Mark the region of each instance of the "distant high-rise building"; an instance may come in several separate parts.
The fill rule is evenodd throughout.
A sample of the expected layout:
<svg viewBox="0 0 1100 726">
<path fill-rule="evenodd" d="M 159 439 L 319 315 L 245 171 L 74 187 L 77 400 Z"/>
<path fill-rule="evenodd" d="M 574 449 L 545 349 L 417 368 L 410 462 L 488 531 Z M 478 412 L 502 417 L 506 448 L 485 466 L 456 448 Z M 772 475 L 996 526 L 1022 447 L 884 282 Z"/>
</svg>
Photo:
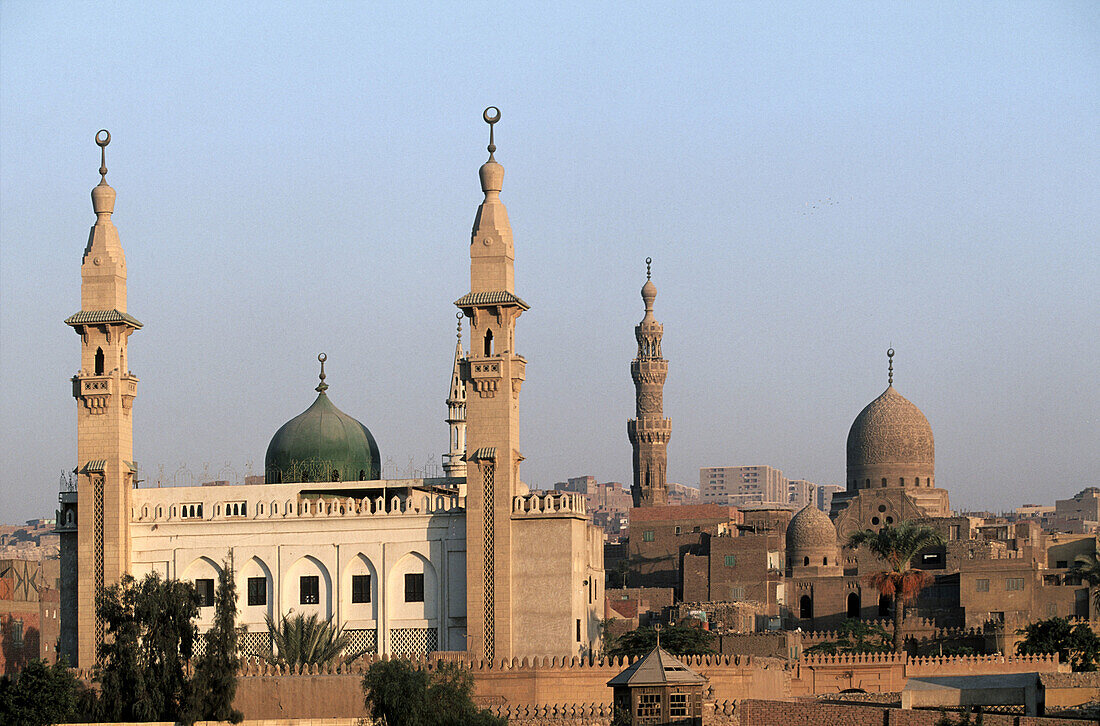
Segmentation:
<svg viewBox="0 0 1100 726">
<path fill-rule="evenodd" d="M 788 503 L 800 510 L 812 503 L 816 505 L 815 498 L 816 484 L 805 480 L 788 480 Z"/>
<path fill-rule="evenodd" d="M 831 512 L 831 503 L 833 495 L 838 492 L 843 491 L 845 487 L 843 485 L 829 484 L 817 485 L 814 500 L 815 506 L 825 512 Z"/>
<path fill-rule="evenodd" d="M 700 491 L 702 503 L 741 507 L 757 505 L 789 506 L 788 481 L 782 471 L 766 465 L 759 466 L 713 467 L 700 469 Z"/>
</svg>

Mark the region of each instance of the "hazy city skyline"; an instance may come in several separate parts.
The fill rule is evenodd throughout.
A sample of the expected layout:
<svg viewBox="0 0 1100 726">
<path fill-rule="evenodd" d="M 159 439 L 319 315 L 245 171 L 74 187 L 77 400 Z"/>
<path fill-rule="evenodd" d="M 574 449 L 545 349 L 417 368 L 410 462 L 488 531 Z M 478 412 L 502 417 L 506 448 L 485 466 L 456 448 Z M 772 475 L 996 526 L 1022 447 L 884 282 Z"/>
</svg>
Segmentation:
<svg viewBox="0 0 1100 726">
<path fill-rule="evenodd" d="M 235 467 L 261 473 L 266 445 L 278 427 L 310 405 L 322 350 L 333 403 L 371 428 L 385 460 L 438 464 L 447 447 L 446 399 L 454 348 L 454 301 L 469 290 L 468 243 L 488 134 L 480 110 L 492 103 L 503 110 L 495 139 L 516 246 L 516 292 L 532 305 L 517 324 L 516 349 L 529 360 L 521 410 L 522 478 L 535 488 L 583 474 L 629 483 L 632 457 L 625 426 L 635 409 L 630 373 L 647 256 L 651 256 L 669 374 L 663 401 L 672 423 L 668 481 L 695 484 L 700 467 L 766 464 L 817 483 L 843 483 L 845 438 L 854 417 L 886 387 L 886 348 L 893 344 L 896 388 L 925 412 L 936 436 L 936 484 L 950 491 L 953 508 L 1001 509 L 1064 498 L 1098 481 L 1100 386 L 1096 383 L 1100 208 L 1100 10 L 1094 4 L 750 5 L 702 8 L 568 5 L 522 10 L 492 4 L 398 8 L 297 4 L 57 5 L 11 2 L 0 10 L 0 351 L 4 522 L 51 514 L 59 475 L 75 465 L 75 410 L 68 381 L 79 365 L 78 339 L 61 320 L 80 308 L 80 260 L 94 216 L 88 194 L 99 178 L 95 130 L 111 130 L 107 180 L 119 193 L 114 217 L 128 261 L 129 311 L 146 325 L 130 339 L 130 367 L 143 382 L 134 410 L 135 455 L 146 471 Z"/>
</svg>

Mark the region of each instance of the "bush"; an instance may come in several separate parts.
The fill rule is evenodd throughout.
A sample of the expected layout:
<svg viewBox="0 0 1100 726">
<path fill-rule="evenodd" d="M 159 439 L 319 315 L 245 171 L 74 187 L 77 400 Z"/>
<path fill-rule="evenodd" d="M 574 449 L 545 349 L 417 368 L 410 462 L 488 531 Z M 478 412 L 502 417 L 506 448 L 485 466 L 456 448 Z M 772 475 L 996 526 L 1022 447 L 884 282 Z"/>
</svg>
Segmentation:
<svg viewBox="0 0 1100 726">
<path fill-rule="evenodd" d="M 376 719 L 382 719 L 389 726 L 506 726 L 506 721 L 478 708 L 472 701 L 473 679 L 466 668 L 453 664 L 442 663 L 434 672 L 415 667 L 406 659 L 375 662 L 365 675 L 362 682 L 367 710 Z"/>
</svg>

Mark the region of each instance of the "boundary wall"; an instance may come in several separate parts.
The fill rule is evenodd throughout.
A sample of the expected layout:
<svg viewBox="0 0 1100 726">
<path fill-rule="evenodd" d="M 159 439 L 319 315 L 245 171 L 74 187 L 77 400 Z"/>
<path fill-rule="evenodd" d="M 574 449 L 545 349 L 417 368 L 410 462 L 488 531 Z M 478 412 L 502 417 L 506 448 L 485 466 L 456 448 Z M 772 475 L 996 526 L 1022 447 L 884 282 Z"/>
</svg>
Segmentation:
<svg viewBox="0 0 1100 726">
<path fill-rule="evenodd" d="M 876 693 L 900 692 L 910 676 L 1015 673 L 1054 673 L 1068 669 L 1053 656 L 979 656 L 911 658 L 903 654 L 807 656 L 795 662 L 756 656 L 691 656 L 682 658 L 685 664 L 710 679 L 705 699 L 714 706 L 710 712 L 716 724 L 737 723 L 734 702 L 777 702 L 794 697 L 834 694 L 853 687 Z M 629 665 L 628 659 L 540 658 L 490 662 L 438 655 L 413 661 L 419 667 L 433 669 L 444 659 L 468 667 L 474 679 L 474 698 L 479 705 L 511 718 L 519 726 L 531 726 L 549 719 L 555 724 L 605 724 L 610 718 L 611 691 L 605 683 Z M 242 666 L 234 705 L 250 720 L 366 718 L 360 680 L 373 661 L 364 659 L 346 666 L 293 670 L 253 660 Z M 815 720 L 812 726 L 827 726 L 827 722 Z M 859 711 L 865 719 L 869 711 Z"/>
</svg>

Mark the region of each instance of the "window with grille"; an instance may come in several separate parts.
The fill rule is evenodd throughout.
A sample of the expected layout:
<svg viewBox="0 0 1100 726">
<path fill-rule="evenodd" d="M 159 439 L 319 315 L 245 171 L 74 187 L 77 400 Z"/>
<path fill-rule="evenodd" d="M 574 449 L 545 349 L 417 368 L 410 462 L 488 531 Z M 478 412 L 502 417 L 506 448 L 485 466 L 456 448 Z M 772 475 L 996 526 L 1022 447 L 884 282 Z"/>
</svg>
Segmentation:
<svg viewBox="0 0 1100 726">
<path fill-rule="evenodd" d="M 214 579 L 196 579 L 195 586 L 199 596 L 199 607 L 210 607 L 214 605 Z"/>
<path fill-rule="evenodd" d="M 247 581 L 247 601 L 249 606 L 262 606 L 267 604 L 267 582 L 265 577 L 250 577 Z"/>
<path fill-rule="evenodd" d="M 725 555 L 724 558 L 724 566 L 729 567 L 736 567 L 736 555 Z"/>
<path fill-rule="evenodd" d="M 739 585 L 731 586 L 731 600 L 737 601 L 745 599 L 745 590 L 744 586 Z"/>
<path fill-rule="evenodd" d="M 670 695 L 670 710 L 669 715 L 672 717 L 684 717 L 688 715 L 688 695 L 684 693 L 674 693 Z"/>
<path fill-rule="evenodd" d="M 645 693 L 639 695 L 637 705 L 637 711 L 636 715 L 639 717 L 660 717 L 661 713 L 661 695 L 658 693 Z"/>
<path fill-rule="evenodd" d="M 319 577 L 315 575 L 300 576 L 300 604 L 319 604 Z"/>
<path fill-rule="evenodd" d="M 650 542 L 654 541 L 654 530 L 645 530 L 642 534 L 642 539 L 646 542 Z"/>
<path fill-rule="evenodd" d="M 424 577 L 423 573 L 409 573 L 405 575 L 405 602 L 424 602 L 425 597 L 424 588 Z"/>
<path fill-rule="evenodd" d="M 352 603 L 367 603 L 371 602 L 370 591 L 370 574 L 365 574 L 361 575 L 352 575 L 351 590 Z"/>
<path fill-rule="evenodd" d="M 1006 590 L 1013 591 L 1024 590 L 1024 578 L 1006 578 Z"/>
<path fill-rule="evenodd" d="M 990 581 L 987 579 L 977 579 L 975 582 L 975 588 L 977 592 L 989 592 L 990 588 Z"/>
</svg>

